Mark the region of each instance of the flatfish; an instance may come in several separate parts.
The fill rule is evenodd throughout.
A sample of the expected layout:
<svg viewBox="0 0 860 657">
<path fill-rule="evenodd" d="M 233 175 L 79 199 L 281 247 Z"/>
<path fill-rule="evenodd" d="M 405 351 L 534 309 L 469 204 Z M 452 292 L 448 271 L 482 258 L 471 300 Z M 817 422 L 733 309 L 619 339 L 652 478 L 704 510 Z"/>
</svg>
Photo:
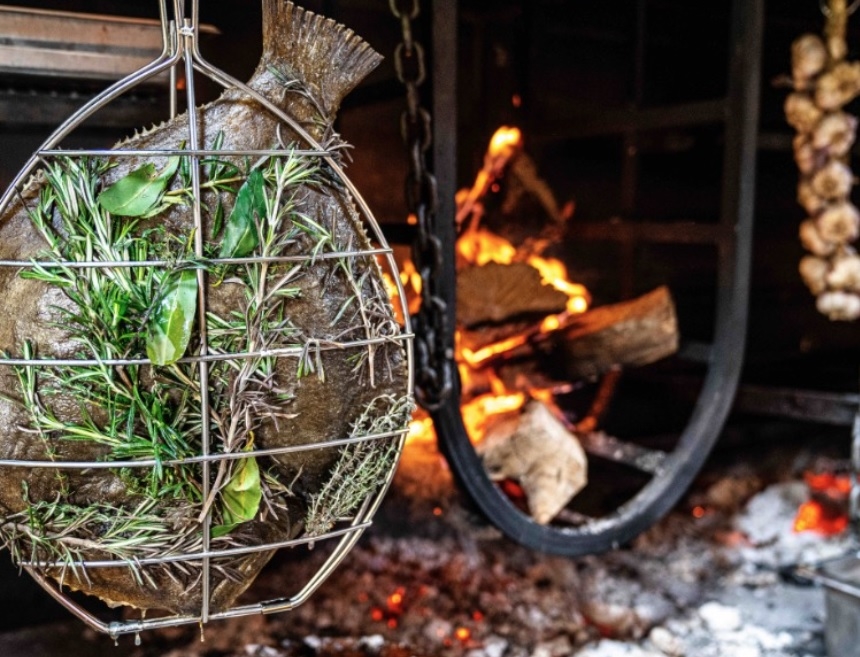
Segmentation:
<svg viewBox="0 0 860 657">
<path fill-rule="evenodd" d="M 31 262 L 30 267 L 0 267 L 0 367 L 0 460 L 28 463 L 0 468 L 0 539 L 16 561 L 57 580 L 62 586 L 97 596 L 110 604 L 199 615 L 205 590 L 213 612 L 231 607 L 275 552 L 267 546 L 300 538 L 313 541 L 354 516 L 390 477 L 411 406 L 406 349 L 358 209 L 342 178 L 286 122 L 241 89 L 232 88 L 195 111 L 200 168 L 180 152 L 189 146 L 189 115 L 184 113 L 115 145 L 123 154 L 49 157 L 0 215 L 0 260 Z M 292 118 L 332 153 L 342 152 L 332 123 L 342 98 L 377 65 L 381 57 L 349 29 L 282 0 L 263 0 L 263 55 L 247 86 Z M 205 531 L 212 556 L 208 587 L 201 581 Z M 97 463 L 92 467 L 62 468 L 62 462 Z M 73 261 L 97 263 L 89 267 L 67 266 Z M 234 152 L 275 151 L 251 157 Z M 313 447 L 336 439 L 342 444 Z"/>
</svg>

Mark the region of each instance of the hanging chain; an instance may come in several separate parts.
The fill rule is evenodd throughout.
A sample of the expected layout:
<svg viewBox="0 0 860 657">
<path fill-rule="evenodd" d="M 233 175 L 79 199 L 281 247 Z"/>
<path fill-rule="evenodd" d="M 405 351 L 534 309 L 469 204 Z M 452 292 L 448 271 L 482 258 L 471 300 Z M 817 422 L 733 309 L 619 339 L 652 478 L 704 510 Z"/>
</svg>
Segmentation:
<svg viewBox="0 0 860 657">
<path fill-rule="evenodd" d="M 421 307 L 413 317 L 415 356 L 415 389 L 417 402 L 427 410 L 437 410 L 450 395 L 453 388 L 453 350 L 449 343 L 447 304 L 439 294 L 439 284 L 442 265 L 443 249 L 435 227 L 438 198 L 436 179 L 427 167 L 427 155 L 432 143 L 431 115 L 420 103 L 419 88 L 426 78 L 426 65 L 424 48 L 413 37 L 412 23 L 418 16 L 420 9 L 419 0 L 389 0 L 390 10 L 401 23 L 402 39 L 394 51 L 394 64 L 397 77 L 406 89 L 406 107 L 401 116 L 401 133 L 409 156 L 405 190 L 407 210 L 417 221 L 417 234 L 412 246 L 412 259 L 421 279 Z"/>
</svg>

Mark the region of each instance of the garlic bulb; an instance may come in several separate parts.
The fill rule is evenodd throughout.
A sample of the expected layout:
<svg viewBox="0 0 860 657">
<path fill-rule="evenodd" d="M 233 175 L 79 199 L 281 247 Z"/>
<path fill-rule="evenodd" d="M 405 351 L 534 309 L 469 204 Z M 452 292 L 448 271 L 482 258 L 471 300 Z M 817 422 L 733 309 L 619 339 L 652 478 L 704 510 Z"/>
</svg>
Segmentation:
<svg viewBox="0 0 860 657">
<path fill-rule="evenodd" d="M 854 294 L 840 291 L 833 291 L 822 294 L 818 297 L 816 305 L 818 310 L 832 320 L 839 320 L 848 321 L 857 319 L 860 315 L 860 297 Z"/>
<path fill-rule="evenodd" d="M 827 242 L 834 242 L 838 244 L 843 244 L 855 241 L 860 233 L 860 213 L 855 206 L 848 202 L 840 202 L 829 206 L 817 217 L 816 226 L 821 238 Z"/>
<path fill-rule="evenodd" d="M 815 149 L 811 141 L 804 135 L 799 134 L 794 137 L 793 141 L 794 159 L 799 170 L 804 174 L 810 174 L 821 167 L 824 163 L 825 156 L 820 152 Z"/>
<path fill-rule="evenodd" d="M 808 219 L 801 223 L 799 233 L 801 243 L 806 250 L 818 256 L 825 257 L 832 255 L 835 251 L 837 247 L 836 243 L 824 239 L 821 235 L 814 220 Z"/>
<path fill-rule="evenodd" d="M 824 43 L 820 37 L 814 34 L 805 34 L 798 38 L 792 43 L 791 52 L 793 78 L 796 84 L 802 84 L 821 72 L 827 62 L 828 53 Z"/>
<path fill-rule="evenodd" d="M 855 292 L 860 292 L 860 257 L 855 253 L 849 253 L 838 257 L 834 260 L 832 268 L 826 275 L 825 281 L 827 286 L 833 290 L 839 290 Z"/>
<path fill-rule="evenodd" d="M 799 271 L 803 280 L 813 295 L 818 295 L 827 290 L 827 282 L 826 278 L 830 267 L 828 261 L 817 256 L 807 255 L 802 258 L 799 265 Z"/>
<path fill-rule="evenodd" d="M 823 111 L 816 105 L 812 96 L 808 93 L 794 92 L 787 96 L 784 105 L 784 110 L 787 122 L 800 133 L 807 133 L 812 131 L 823 116 Z"/>
<path fill-rule="evenodd" d="M 856 138 L 857 124 L 857 118 L 844 112 L 839 111 L 826 114 L 814 129 L 811 138 L 813 148 L 817 150 L 824 150 L 832 157 L 843 157 L 849 152 Z"/>
<path fill-rule="evenodd" d="M 803 179 L 798 183 L 797 198 L 798 204 L 810 215 L 815 215 L 825 207 L 826 201 L 820 196 L 813 191 L 811 182 L 807 179 Z"/>
<path fill-rule="evenodd" d="M 827 110 L 837 110 L 860 94 L 860 62 L 849 62 L 841 61 L 819 77 L 816 82 L 815 101 L 820 108 Z"/>
<path fill-rule="evenodd" d="M 813 175 L 811 182 L 812 191 L 818 196 L 829 201 L 842 200 L 847 198 L 853 185 L 853 175 L 851 169 L 843 163 L 837 160 L 831 160 Z"/>
</svg>

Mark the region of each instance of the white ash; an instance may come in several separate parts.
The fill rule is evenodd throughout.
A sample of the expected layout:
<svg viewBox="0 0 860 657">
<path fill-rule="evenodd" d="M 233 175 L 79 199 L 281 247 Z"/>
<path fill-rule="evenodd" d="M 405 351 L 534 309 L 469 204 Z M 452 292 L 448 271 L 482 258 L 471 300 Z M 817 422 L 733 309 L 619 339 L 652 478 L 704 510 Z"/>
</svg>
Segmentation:
<svg viewBox="0 0 860 657">
<path fill-rule="evenodd" d="M 716 602 L 709 602 L 698 608 L 698 614 L 710 631 L 717 632 L 735 631 L 740 628 L 742 624 L 741 616 L 739 610 L 735 608 L 726 606 Z"/>
<path fill-rule="evenodd" d="M 751 545 L 739 549 L 739 556 L 744 563 L 775 569 L 790 567 L 799 564 L 812 564 L 847 553 L 851 547 L 851 540 L 847 534 L 830 537 L 824 537 L 814 532 L 794 532 L 793 525 L 798 506 L 809 499 L 809 489 L 804 482 L 789 482 L 770 486 L 752 498 L 744 511 L 735 518 L 735 527 L 745 535 Z"/>
<path fill-rule="evenodd" d="M 664 653 L 656 652 L 644 649 L 638 646 L 614 640 L 602 640 L 592 645 L 587 646 L 582 650 L 576 653 L 577 657 L 665 657 Z"/>
</svg>

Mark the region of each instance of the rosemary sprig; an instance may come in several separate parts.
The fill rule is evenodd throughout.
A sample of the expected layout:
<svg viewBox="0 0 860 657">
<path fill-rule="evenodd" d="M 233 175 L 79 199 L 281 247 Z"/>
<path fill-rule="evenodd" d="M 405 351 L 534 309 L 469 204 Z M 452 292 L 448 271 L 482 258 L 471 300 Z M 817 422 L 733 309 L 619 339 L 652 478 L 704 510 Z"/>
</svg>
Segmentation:
<svg viewBox="0 0 860 657">
<path fill-rule="evenodd" d="M 250 453 L 255 434 L 267 423 L 289 418 L 290 391 L 278 378 L 277 360 L 267 352 L 288 347 L 303 349 L 297 373 L 324 378 L 322 344 L 327 341 L 388 336 L 399 330 L 384 305 L 385 293 L 370 273 L 376 265 L 371 257 L 342 256 L 322 280 L 349 290 L 332 323 L 338 335 L 307 336 L 290 321 L 290 303 L 302 293 L 302 278 L 332 267 L 316 258 L 299 264 L 274 264 L 265 260 L 210 268 L 211 286 L 232 286 L 233 311 L 188 319 L 191 305 L 169 297 L 178 280 L 191 281 L 192 235 L 174 236 L 156 222 L 159 215 L 193 203 L 188 158 L 174 159 L 158 168 L 147 163 L 111 185 L 105 203 L 104 179 L 113 165 L 97 158 L 59 158 L 44 167 L 44 185 L 30 219 L 48 246 L 35 265 L 21 274 L 61 290 L 69 302 L 55 308 L 70 345 L 84 358 L 101 364 L 70 367 L 16 366 L 22 403 L 50 458 L 59 458 L 63 442 L 87 442 L 109 462 L 144 460 L 155 462 L 152 468 L 125 467 L 114 472 L 127 489 L 125 508 L 115 509 L 106 502 L 75 503 L 61 472 L 57 498 L 32 500 L 24 490 L 24 511 L 0 519 L 0 544 L 8 546 L 19 561 L 63 563 L 68 569 L 97 552 L 127 563 L 141 583 L 151 577 L 136 561 L 152 556 L 190 552 L 200 548 L 202 519 L 210 513 L 222 542 L 237 525 L 283 508 L 293 489 Z M 312 218 L 303 212 L 309 188 L 325 194 L 327 175 L 315 159 L 288 153 L 241 165 L 225 157 L 203 159 L 202 203 L 211 203 L 211 238 L 199 268 L 214 256 L 235 256 L 237 249 L 223 246 L 231 233 L 254 254 L 268 259 L 300 250 L 314 254 L 352 250 L 352 244 L 340 244 L 334 217 Z M 374 442 L 345 447 L 325 487 L 311 499 L 306 531 L 316 535 L 354 509 L 359 499 L 382 483 L 395 453 L 394 446 L 380 447 Z M 259 354 L 212 363 L 209 372 L 209 415 L 202 418 L 199 367 L 179 360 L 183 352 L 198 349 L 191 327 L 205 318 L 211 354 Z M 404 426 L 407 401 L 385 397 L 373 401 L 353 426 L 353 436 L 367 435 Z M 249 452 L 244 458 L 219 460 L 204 500 L 200 467 L 175 463 L 200 454 L 204 425 L 223 453 Z M 62 262 L 152 261 L 176 262 L 175 266 L 67 267 Z M 357 369 L 368 367 L 373 385 L 373 344 L 351 356 Z M 106 360 L 137 360 L 149 352 L 153 365 L 104 366 Z M 183 339 L 177 342 L 167 326 L 181 310 Z M 54 410 L 71 399 L 78 403 L 76 418 Z M 28 342 L 21 346 L 25 360 L 37 358 L 36 348 Z M 153 334 L 167 337 L 171 343 L 153 352 Z M 244 189 L 248 200 L 245 210 L 239 201 Z M 212 148 L 218 150 L 224 139 L 220 134 Z"/>
</svg>

